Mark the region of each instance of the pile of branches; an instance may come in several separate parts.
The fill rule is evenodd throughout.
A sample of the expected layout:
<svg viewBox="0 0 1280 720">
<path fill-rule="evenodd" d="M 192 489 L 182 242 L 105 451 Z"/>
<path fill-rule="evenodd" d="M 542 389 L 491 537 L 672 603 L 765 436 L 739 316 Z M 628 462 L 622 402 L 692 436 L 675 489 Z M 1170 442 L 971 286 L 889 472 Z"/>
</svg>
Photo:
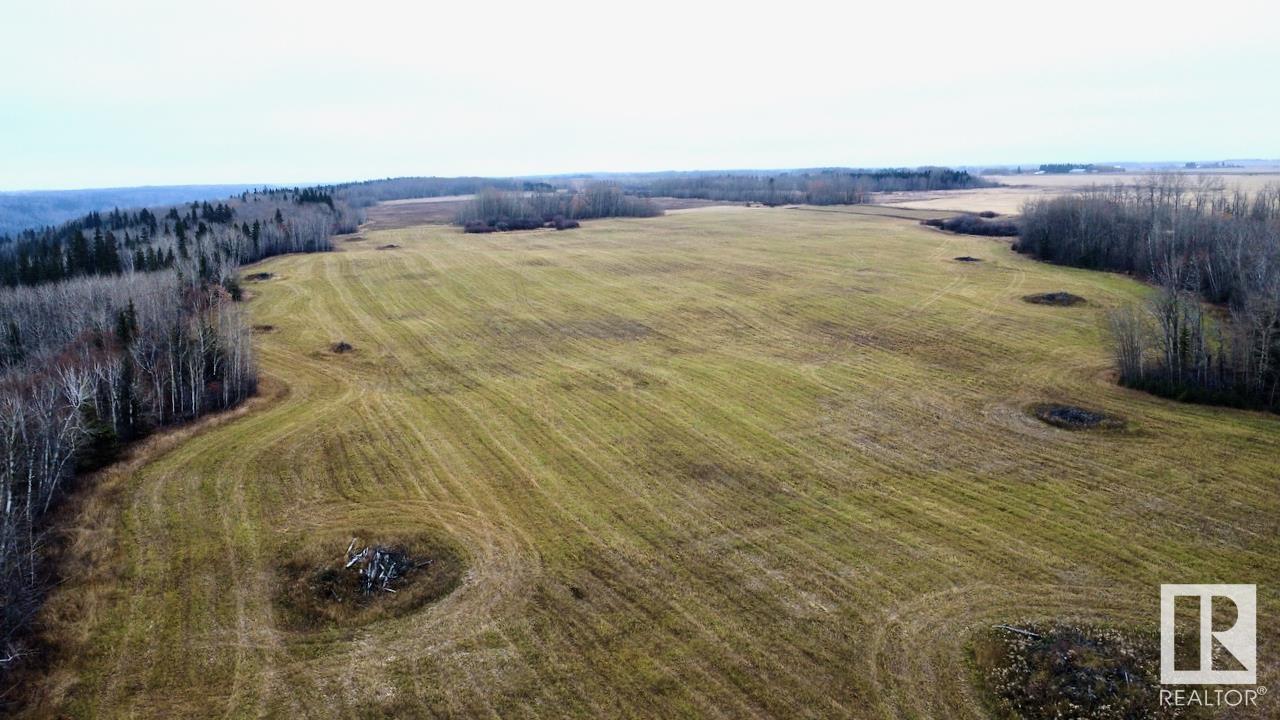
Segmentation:
<svg viewBox="0 0 1280 720">
<path fill-rule="evenodd" d="M 974 660 L 995 707 L 997 717 L 1029 720 L 1085 717 L 1100 720 L 1112 719 L 1185 717 L 1181 708 L 1161 705 L 1158 662 L 1159 647 L 1155 638 L 1125 630 L 1055 624 L 1018 627 L 1000 624 L 974 640 Z"/>
<path fill-rule="evenodd" d="M 430 564 L 430 559 L 416 564 L 404 552 L 394 549 L 381 546 L 367 546 L 357 551 L 357 539 L 353 538 L 347 550 L 345 569 L 358 569 L 360 591 L 367 596 L 380 592 L 397 593 L 393 586 L 411 570 Z"/>
</svg>

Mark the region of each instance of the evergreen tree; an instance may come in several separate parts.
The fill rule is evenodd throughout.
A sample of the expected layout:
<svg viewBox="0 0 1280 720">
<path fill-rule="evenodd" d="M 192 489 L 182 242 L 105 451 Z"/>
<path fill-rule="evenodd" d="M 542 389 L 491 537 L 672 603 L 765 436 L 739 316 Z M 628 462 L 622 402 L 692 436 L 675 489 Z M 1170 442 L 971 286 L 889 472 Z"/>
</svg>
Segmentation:
<svg viewBox="0 0 1280 720">
<path fill-rule="evenodd" d="M 71 247 L 69 248 L 70 254 L 67 264 L 67 275 L 85 274 L 92 270 L 92 251 L 88 241 L 82 232 L 77 231 L 73 234 Z M 100 231 L 95 231 L 95 243 L 100 241 L 101 237 Z"/>
<path fill-rule="evenodd" d="M 138 328 L 137 315 L 136 309 L 132 299 L 130 299 L 126 309 L 117 312 L 116 337 L 122 347 L 128 347 L 136 336 Z"/>
</svg>

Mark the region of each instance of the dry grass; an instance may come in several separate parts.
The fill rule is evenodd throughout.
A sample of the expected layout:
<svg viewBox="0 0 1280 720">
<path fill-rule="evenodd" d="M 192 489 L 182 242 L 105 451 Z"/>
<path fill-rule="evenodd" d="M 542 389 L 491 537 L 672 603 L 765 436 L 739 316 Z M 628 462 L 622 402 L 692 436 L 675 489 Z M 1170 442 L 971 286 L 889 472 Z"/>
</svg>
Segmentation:
<svg viewBox="0 0 1280 720">
<path fill-rule="evenodd" d="M 366 209 L 366 222 L 363 229 L 371 231 L 403 228 L 426 224 L 450 224 L 472 196 L 468 195 L 456 195 L 425 198 L 417 198 L 394 200 L 381 202 Z"/>
<path fill-rule="evenodd" d="M 965 648 L 976 631 L 998 622 L 1057 619 L 1154 630 L 1160 582 L 1260 582 L 1261 682 L 1276 684 L 1280 537 L 1277 526 L 1280 426 L 1276 417 L 1173 403 L 1111 385 L 1100 322 L 1106 309 L 1145 291 L 1122 277 L 1037 264 L 990 240 L 934 232 L 909 221 L 844 213 L 730 207 L 588 224 L 576 232 L 468 236 L 445 226 L 375 232 L 342 252 L 277 258 L 253 269 L 277 274 L 252 300 L 254 321 L 277 329 L 255 337 L 268 380 L 289 392 L 155 454 L 151 463 L 117 473 L 83 504 L 72 542 L 80 571 L 52 597 L 46 616 L 62 649 L 40 688 L 38 715 L 160 717 L 294 716 L 978 718 L 984 713 Z M 467 567 L 458 589 L 413 611 L 318 635 L 291 631 L 279 602 L 283 558 L 299 547 L 356 530 L 393 538 L 429 534 L 456 546 Z M 1124 416 L 1126 429 L 1105 433 L 1060 431 L 1027 414 L 1034 402 L 1065 402 Z M 1021 296 L 1052 289 L 1086 296 L 1090 304 L 1064 309 L 1027 304 Z M 325 348 L 344 337 L 360 351 L 336 356 Z"/>
</svg>

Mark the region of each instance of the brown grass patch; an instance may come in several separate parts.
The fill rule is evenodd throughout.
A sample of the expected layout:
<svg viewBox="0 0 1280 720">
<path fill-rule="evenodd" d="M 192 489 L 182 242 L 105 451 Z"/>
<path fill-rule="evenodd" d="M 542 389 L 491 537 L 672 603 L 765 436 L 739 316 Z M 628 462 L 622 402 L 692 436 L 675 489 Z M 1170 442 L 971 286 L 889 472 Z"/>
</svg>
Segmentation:
<svg viewBox="0 0 1280 720">
<path fill-rule="evenodd" d="M 429 224 L 451 224 L 459 212 L 471 196 L 467 195 L 385 201 L 367 209 L 365 228 L 381 230 L 400 228 Z"/>
<path fill-rule="evenodd" d="M 678 210 L 693 209 L 705 207 L 733 205 L 741 205 L 744 203 L 726 201 L 710 200 L 691 198 L 678 198 L 661 196 L 652 198 L 651 199 L 654 204 L 665 211 L 670 210 Z"/>
<path fill-rule="evenodd" d="M 484 326 L 488 336 L 515 346 L 560 342 L 565 340 L 636 341 L 650 336 L 654 331 L 647 325 L 636 320 L 612 315 L 598 317 L 539 322 L 505 315 L 499 315 L 486 321 Z"/>
</svg>

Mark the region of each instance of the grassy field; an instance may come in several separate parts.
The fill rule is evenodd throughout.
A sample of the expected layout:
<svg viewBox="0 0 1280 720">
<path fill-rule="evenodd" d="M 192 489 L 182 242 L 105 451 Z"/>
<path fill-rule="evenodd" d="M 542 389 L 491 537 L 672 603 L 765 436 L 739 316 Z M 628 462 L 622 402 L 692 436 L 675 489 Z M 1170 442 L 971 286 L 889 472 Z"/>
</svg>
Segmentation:
<svg viewBox="0 0 1280 720">
<path fill-rule="evenodd" d="M 254 322 L 275 327 L 258 335 L 266 388 L 253 407 L 173 443 L 153 442 L 148 463 L 118 469 L 81 500 L 68 562 L 77 571 L 46 606 L 63 647 L 42 684 L 38 715 L 150 717 L 746 717 L 967 718 L 984 715 L 965 655 L 970 636 L 993 623 L 1069 619 L 1155 629 L 1160 582 L 1259 582 L 1262 684 L 1276 683 L 1280 557 L 1280 420 L 1272 416 L 1177 404 L 1113 386 L 1101 326 L 1102 310 L 1145 292 L 1124 277 L 1036 264 L 995 241 L 933 232 L 912 221 L 859 214 L 737 207 L 696 209 L 651 219 L 590 222 L 578 231 L 469 235 L 441 225 L 370 232 L 335 253 L 281 257 L 254 267 L 278 277 L 251 286 Z M 357 532 L 367 537 L 425 533 L 453 544 L 467 568 L 453 593 L 416 611 L 338 630 L 297 630 L 277 602 L 286 560 Z M 1069 432 L 1039 423 L 1025 409 L 1041 401 L 1071 402 L 1124 417 L 1123 431 Z M 1058 289 L 1090 300 L 1070 309 L 1027 304 L 1020 296 Z M 356 350 L 337 356 L 328 347 L 343 339 Z"/>
</svg>

